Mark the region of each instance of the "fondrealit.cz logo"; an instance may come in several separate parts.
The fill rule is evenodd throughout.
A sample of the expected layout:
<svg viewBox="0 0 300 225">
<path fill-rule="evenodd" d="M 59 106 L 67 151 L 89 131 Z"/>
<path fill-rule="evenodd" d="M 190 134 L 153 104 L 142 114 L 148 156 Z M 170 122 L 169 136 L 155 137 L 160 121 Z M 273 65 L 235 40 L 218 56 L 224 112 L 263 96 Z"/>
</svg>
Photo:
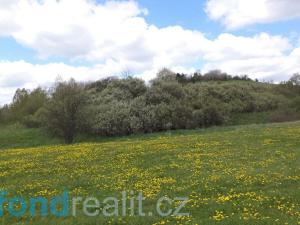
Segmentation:
<svg viewBox="0 0 300 225">
<path fill-rule="evenodd" d="M 158 215 L 162 217 L 175 216 L 189 216 L 189 213 L 183 211 L 189 199 L 184 197 L 180 197 L 170 198 L 166 196 L 157 199 L 156 204 L 153 208 L 153 211 L 145 212 L 143 206 L 146 200 L 142 192 L 135 193 L 134 191 L 122 192 L 120 198 L 109 196 L 102 199 L 99 199 L 95 197 L 80 197 L 82 196 L 71 197 L 68 191 L 63 192 L 62 194 L 51 198 L 39 197 L 33 197 L 27 198 L 16 196 L 11 197 L 8 191 L 0 191 L 0 218 L 7 214 L 13 217 L 23 217 L 26 215 L 32 217 L 42 216 L 43 217 L 51 216 L 60 217 L 70 217 L 68 216 L 76 217 L 79 213 L 89 217 L 104 216 L 104 217 L 123 216 L 137 216 L 142 217 Z"/>
</svg>

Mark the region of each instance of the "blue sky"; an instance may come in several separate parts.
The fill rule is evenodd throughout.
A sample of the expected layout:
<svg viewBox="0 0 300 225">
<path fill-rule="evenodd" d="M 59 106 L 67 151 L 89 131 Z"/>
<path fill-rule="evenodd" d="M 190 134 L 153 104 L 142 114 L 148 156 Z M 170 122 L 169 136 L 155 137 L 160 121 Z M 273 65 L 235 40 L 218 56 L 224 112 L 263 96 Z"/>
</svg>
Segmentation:
<svg viewBox="0 0 300 225">
<path fill-rule="evenodd" d="M 7 1 L 0 1 L 0 105 L 10 101 L 16 88 L 31 88 L 50 85 L 55 79 L 59 75 L 65 79 L 74 78 L 81 81 L 96 80 L 111 75 L 121 75 L 125 71 L 129 71 L 133 74 L 146 80 L 152 79 L 160 68 L 167 67 L 179 72 L 191 73 L 196 70 L 206 71 L 214 69 L 219 69 L 234 74 L 248 74 L 253 78 L 264 80 L 272 80 L 277 82 L 288 79 L 292 74 L 300 71 L 299 65 L 300 59 L 300 1 L 290 0 L 281 1 L 275 0 L 195 0 L 179 1 L 163 0 L 113 1 L 99 0 L 95 1 L 87 0 L 63 0 L 59 1 L 51 0 L 21 0 Z"/>
<path fill-rule="evenodd" d="M 138 2 L 140 6 L 148 9 L 149 14 L 143 17 L 149 24 L 153 24 L 161 28 L 174 25 L 178 25 L 188 29 L 200 31 L 204 33 L 211 38 L 216 38 L 220 33 L 227 32 L 226 28 L 218 22 L 210 20 L 204 10 L 206 2 L 205 0 L 196 0 L 178 1 L 166 0 L 162 1 L 154 0 L 139 0 Z M 35 63 L 64 62 L 76 65 L 87 65 L 90 63 L 79 61 L 81 62 L 73 62 L 64 57 L 50 57 L 46 59 L 40 59 L 34 50 L 18 43 L 14 38 L 8 37 L 0 37 L 0 60 L 21 60 L 25 59 L 29 62 Z M 272 35 L 282 35 L 288 37 L 294 45 L 298 43 L 300 35 L 300 27 L 299 29 L 300 19 L 292 19 L 294 20 L 281 21 L 273 23 L 263 24 L 255 24 L 245 28 L 231 31 L 232 34 L 246 36 L 251 36 L 261 32 L 266 32 Z M 101 4 L 105 3 L 105 0 L 98 0 L 97 2 Z"/>
</svg>

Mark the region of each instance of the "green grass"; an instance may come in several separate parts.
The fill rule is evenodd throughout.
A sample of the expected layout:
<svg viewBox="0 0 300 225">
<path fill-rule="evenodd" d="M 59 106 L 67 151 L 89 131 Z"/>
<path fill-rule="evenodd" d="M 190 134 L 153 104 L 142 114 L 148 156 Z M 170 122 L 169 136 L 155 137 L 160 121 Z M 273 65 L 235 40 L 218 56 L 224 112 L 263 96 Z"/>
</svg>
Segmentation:
<svg viewBox="0 0 300 225">
<path fill-rule="evenodd" d="M 131 224 L 135 225 L 150 224 L 222 224 L 230 225 L 239 224 L 281 225 L 286 224 L 294 225 L 300 223 L 300 122 L 289 123 L 225 127 L 194 131 L 182 131 L 104 140 L 100 142 L 87 142 L 68 146 L 60 145 L 46 146 L 34 148 L 6 149 L 0 152 L 0 189 L 7 190 L 10 196 L 18 195 L 27 198 L 34 196 L 44 196 L 50 198 L 61 193 L 66 190 L 70 190 L 70 196 L 93 196 L 103 200 L 104 197 L 113 196 L 120 198 L 120 193 L 127 190 L 142 191 L 147 198 L 144 207 L 145 212 L 154 211 L 156 200 L 163 196 L 167 196 L 171 198 L 188 196 L 190 200 L 184 210 L 190 213 L 190 217 L 169 217 L 163 218 L 156 215 L 149 217 L 111 217 L 107 218 L 100 216 L 92 218 L 81 215 L 75 218 L 71 217 L 60 219 L 54 217 L 36 218 L 32 219 L 28 216 L 18 219 L 9 217 L 6 212 L 4 217 L 0 218 L 0 224 L 30 224 L 37 225 L 41 224 L 50 225 L 58 224 L 62 225 L 91 224 Z"/>
<path fill-rule="evenodd" d="M 24 128 L 23 126 L 16 124 L 17 125 L 1 126 L 0 127 L 0 149 L 24 147 L 32 147 L 45 145 L 58 144 L 60 141 L 57 139 L 49 137 L 48 135 L 44 133 L 39 129 L 32 129 Z"/>
<path fill-rule="evenodd" d="M 227 121 L 226 125 L 241 125 L 256 124 L 260 124 L 269 123 L 270 121 L 271 112 L 253 112 L 251 113 L 244 113 L 236 114 L 231 117 L 229 121 Z"/>
</svg>

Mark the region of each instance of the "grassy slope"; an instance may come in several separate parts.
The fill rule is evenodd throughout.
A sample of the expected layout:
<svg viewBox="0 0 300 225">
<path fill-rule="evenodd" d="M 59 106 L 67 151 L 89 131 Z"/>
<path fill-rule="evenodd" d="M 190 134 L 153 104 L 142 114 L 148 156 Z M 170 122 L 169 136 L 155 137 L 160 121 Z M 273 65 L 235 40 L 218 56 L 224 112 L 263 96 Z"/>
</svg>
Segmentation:
<svg viewBox="0 0 300 225">
<path fill-rule="evenodd" d="M 11 195 L 16 194 L 28 197 L 35 195 L 51 196 L 59 194 L 66 190 L 70 190 L 72 196 L 94 196 L 100 199 L 109 196 L 120 196 L 120 192 L 124 190 L 142 191 L 147 197 L 145 212 L 153 211 L 157 199 L 165 195 L 170 197 L 181 196 L 189 196 L 190 201 L 185 210 L 191 213 L 191 218 L 163 218 L 155 216 L 145 217 L 105 218 L 101 216 L 94 218 L 83 217 L 60 219 L 49 217 L 42 219 L 35 218 L 30 224 L 94 224 L 223 224 L 297 224 L 300 220 L 300 122 L 292 123 L 265 125 L 257 125 L 222 128 L 214 128 L 203 131 L 178 132 L 166 134 L 147 135 L 142 139 L 138 137 L 117 139 L 113 139 L 108 142 L 98 143 L 86 143 L 69 146 L 57 146 L 4 150 L 0 152 L 0 189 L 8 190 Z M 0 220 L 0 224 L 25 224 L 28 219 L 16 220 L 6 216 Z"/>
<path fill-rule="evenodd" d="M 60 142 L 56 139 L 50 138 L 39 129 L 31 129 L 25 128 L 19 125 L 12 125 L 8 126 L 0 126 L 0 151 L 1 149 L 10 148 L 31 147 L 45 145 L 56 144 Z"/>
</svg>

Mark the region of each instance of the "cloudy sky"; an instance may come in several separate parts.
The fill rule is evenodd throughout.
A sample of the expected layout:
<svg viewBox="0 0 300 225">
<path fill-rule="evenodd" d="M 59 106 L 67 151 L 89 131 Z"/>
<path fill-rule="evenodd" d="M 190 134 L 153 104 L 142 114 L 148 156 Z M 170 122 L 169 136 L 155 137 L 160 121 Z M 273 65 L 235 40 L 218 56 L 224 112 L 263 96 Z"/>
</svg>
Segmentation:
<svg viewBox="0 0 300 225">
<path fill-rule="evenodd" d="M 112 75 L 119 75 L 129 71 L 137 76 L 148 80 L 154 77 L 156 72 L 163 67 L 167 67 L 179 72 L 185 72 L 190 73 L 198 69 L 204 72 L 213 69 L 219 69 L 234 74 L 248 74 L 253 78 L 277 81 L 287 80 L 292 74 L 300 71 L 300 0 L 155 0 L 117 1 L 95 0 L 0 0 L 0 105 L 10 102 L 16 88 L 24 87 L 30 89 L 39 85 L 44 86 L 50 85 L 58 75 L 65 79 L 74 78 L 81 81 L 95 80 Z"/>
</svg>

